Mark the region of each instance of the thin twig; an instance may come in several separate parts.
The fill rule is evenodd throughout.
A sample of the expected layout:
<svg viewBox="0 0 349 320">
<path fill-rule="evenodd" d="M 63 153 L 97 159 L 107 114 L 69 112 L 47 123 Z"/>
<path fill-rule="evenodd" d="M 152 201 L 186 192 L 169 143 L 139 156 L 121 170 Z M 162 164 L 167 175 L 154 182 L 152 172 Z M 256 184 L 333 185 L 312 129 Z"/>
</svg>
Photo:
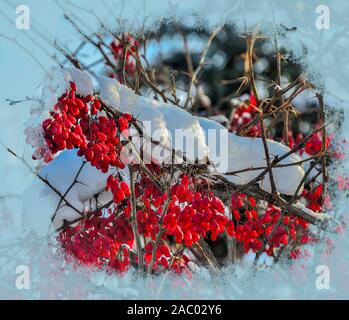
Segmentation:
<svg viewBox="0 0 349 320">
<path fill-rule="evenodd" d="M 248 34 L 246 39 L 247 43 L 247 64 L 248 68 L 247 73 L 250 85 L 251 85 L 253 93 L 256 99 L 257 103 L 257 107 L 260 111 L 259 119 L 261 128 L 261 136 L 263 144 L 266 160 L 267 165 L 269 169 L 268 170 L 269 177 L 271 188 L 272 194 L 276 197 L 276 188 L 272 170 L 270 164 L 271 166 L 271 162 L 270 155 L 268 145 L 266 140 L 266 136 L 264 122 L 263 118 L 260 116 L 263 116 L 263 109 L 260 104 L 260 101 L 258 92 L 257 87 L 255 82 L 253 66 L 253 48 L 255 39 L 255 35 Z"/>
<path fill-rule="evenodd" d="M 183 108 L 186 109 L 188 108 L 189 102 L 191 98 L 191 92 L 193 84 L 195 84 L 197 77 L 204 65 L 206 56 L 209 49 L 214 39 L 218 33 L 222 30 L 222 26 L 219 26 L 219 27 L 215 29 L 211 35 L 208 40 L 205 48 L 202 54 L 198 65 L 194 72 L 192 74 L 189 85 L 188 90 L 187 97 Z"/>
<path fill-rule="evenodd" d="M 322 152 L 325 153 L 327 148 L 326 144 L 327 142 L 327 132 L 325 124 L 326 122 L 326 117 L 324 107 L 323 95 L 322 94 L 318 94 L 316 95 L 317 97 L 319 102 L 320 112 L 322 124 Z M 322 177 L 323 181 L 322 188 L 322 196 L 327 194 L 326 193 L 328 179 L 327 166 L 326 161 L 327 163 L 326 156 L 323 156 L 322 161 Z"/>
<path fill-rule="evenodd" d="M 144 271 L 143 253 L 143 249 L 141 244 L 139 230 L 138 231 L 137 212 L 136 204 L 135 187 L 135 173 L 131 166 L 128 166 L 130 175 L 130 179 L 131 199 L 131 224 L 134 236 L 136 242 L 138 257 L 138 269 L 139 273 L 143 273 Z"/>
</svg>

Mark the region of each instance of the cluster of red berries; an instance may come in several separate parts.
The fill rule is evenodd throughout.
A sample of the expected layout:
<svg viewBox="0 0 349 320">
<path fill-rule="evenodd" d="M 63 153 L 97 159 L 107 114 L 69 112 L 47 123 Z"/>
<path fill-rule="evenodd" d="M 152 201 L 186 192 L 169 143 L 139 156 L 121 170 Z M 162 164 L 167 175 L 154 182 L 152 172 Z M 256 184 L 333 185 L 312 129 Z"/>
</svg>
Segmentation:
<svg viewBox="0 0 349 320">
<path fill-rule="evenodd" d="M 164 230 L 163 237 L 172 236 L 176 243 L 183 243 L 189 248 L 201 238 L 205 238 L 210 233 L 212 240 L 215 240 L 220 233 L 224 232 L 226 226 L 231 224 L 225 214 L 225 209 L 222 201 L 211 193 L 206 194 L 202 192 L 195 191 L 195 178 L 190 179 L 188 175 L 183 175 L 179 182 L 173 185 L 171 189 L 169 202 L 167 207 L 167 211 L 163 219 L 162 226 Z M 159 223 L 167 197 L 166 194 L 153 193 L 155 186 L 150 184 L 143 189 L 142 199 L 145 209 L 137 213 L 140 229 L 146 236 L 155 239 L 161 227 Z"/>
<path fill-rule="evenodd" d="M 323 145 L 322 136 L 321 132 L 319 132 L 317 133 L 312 135 L 312 136 L 307 142 L 304 149 L 306 153 L 310 155 L 315 155 L 322 151 Z M 330 140 L 329 137 L 326 137 L 326 141 L 325 146 L 327 150 L 330 144 Z"/>
<path fill-rule="evenodd" d="M 131 116 L 129 114 L 125 114 L 119 118 L 118 123 L 112 118 L 108 118 L 104 116 L 100 116 L 91 122 L 84 122 L 82 125 L 84 133 L 88 142 L 86 146 L 80 148 L 78 152 L 78 156 L 85 156 L 86 160 L 90 162 L 92 166 L 93 166 L 105 173 L 108 172 L 110 166 L 121 168 L 126 167 L 120 158 L 120 154 L 123 148 L 121 141 L 121 136 L 126 137 L 128 136 L 129 121 L 131 120 Z"/>
<path fill-rule="evenodd" d="M 74 228 L 66 228 L 60 232 L 58 238 L 63 248 L 68 255 L 68 258 L 74 259 L 82 264 L 100 267 L 104 266 L 111 270 L 122 272 L 126 271 L 129 267 L 133 259 L 135 263 L 137 259 L 132 250 L 134 243 L 134 234 L 130 223 L 131 215 L 131 208 L 129 198 L 131 194 L 128 184 L 124 181 L 120 182 L 110 174 L 107 180 L 105 191 L 112 191 L 114 205 L 103 212 L 99 210 L 89 217 L 82 218 Z"/>
<path fill-rule="evenodd" d="M 257 214 L 256 205 L 256 199 L 243 194 L 239 194 L 232 197 L 231 202 L 232 218 L 237 226 L 235 232 L 235 239 L 243 244 L 244 249 L 247 253 L 250 249 L 256 252 L 263 247 L 263 239 L 269 239 L 268 243 L 264 246 L 264 252 L 273 257 L 275 253 L 274 249 L 289 245 L 290 241 L 303 244 L 307 243 L 310 239 L 307 234 L 308 223 L 292 214 L 281 217 L 281 210 L 270 203 L 264 211 Z M 278 224 L 279 219 L 282 219 L 280 224 Z"/>
<path fill-rule="evenodd" d="M 315 182 L 304 188 L 302 195 L 303 199 L 305 199 L 307 203 L 307 208 L 308 208 L 315 212 L 321 212 L 322 210 L 323 203 L 325 199 L 323 196 L 323 185 Z M 298 152 L 301 155 L 305 153 L 311 156 L 317 155 L 322 151 L 323 145 L 322 136 L 321 132 L 316 132 L 318 133 L 313 134 L 309 140 L 305 144 Z M 295 139 L 290 131 L 289 136 L 289 147 L 292 148 L 296 145 L 303 139 L 303 134 L 298 134 Z M 326 137 L 326 141 L 325 145 L 327 151 L 333 139 Z M 331 206 L 330 205 L 329 198 L 328 200 L 327 207 Z M 334 159 L 338 156 L 334 155 Z"/>
<path fill-rule="evenodd" d="M 323 197 L 323 188 L 322 184 L 320 184 L 315 187 L 312 188 L 314 189 L 309 188 L 305 188 L 303 191 L 302 196 L 303 197 L 307 200 L 307 208 L 308 208 L 315 212 L 320 212 L 322 211 Z"/>
<path fill-rule="evenodd" d="M 137 51 L 139 44 L 137 40 L 135 40 L 133 36 L 127 33 L 125 33 L 120 36 L 120 40 L 114 40 L 110 45 L 111 51 L 117 63 L 121 70 L 117 75 L 119 82 L 123 83 L 123 76 L 122 78 L 123 71 L 130 76 L 133 77 L 135 73 L 135 60 L 133 56 Z M 116 76 L 112 75 L 114 77 Z"/>
<path fill-rule="evenodd" d="M 128 198 L 131 194 L 130 189 L 127 183 L 123 181 L 119 182 L 116 178 L 111 175 L 107 180 L 106 191 L 110 190 L 113 195 L 114 207 L 107 210 L 107 216 L 103 215 L 101 209 L 90 217 L 83 218 L 78 225 L 72 228 L 66 228 L 59 235 L 59 240 L 63 248 L 68 255 L 68 259 L 74 259 L 82 264 L 100 267 L 104 266 L 111 270 L 122 272 L 128 269 L 132 262 L 137 265 L 138 259 L 138 255 L 132 251 L 134 243 L 134 236 L 131 224 L 131 206 Z M 159 223 L 159 218 L 161 214 L 161 210 L 160 205 L 164 205 L 164 201 L 158 201 L 158 211 L 153 211 L 146 202 L 144 206 L 148 208 L 148 211 L 137 211 L 138 231 L 145 241 L 144 252 L 144 257 L 145 267 L 149 266 L 153 253 L 153 244 L 152 240 L 155 240 L 157 232 L 160 232 Z M 173 253 L 167 243 L 167 236 L 165 233 L 157 247 L 153 267 L 154 270 L 158 271 L 170 269 L 179 273 L 187 269 L 186 266 L 190 259 L 183 254 L 177 257 L 173 257 Z M 148 185 L 147 194 L 149 194 L 150 188 Z M 166 199 L 165 193 L 162 198 Z"/>
<path fill-rule="evenodd" d="M 114 175 L 110 175 L 107 180 L 105 191 L 111 190 L 111 191 L 113 195 L 113 199 L 114 203 L 118 205 L 119 204 L 127 198 L 129 198 L 131 194 L 130 188 L 128 184 L 124 181 L 119 182 L 119 180 L 114 177 L 112 176 Z"/>
<path fill-rule="evenodd" d="M 256 99 L 252 93 L 248 102 L 243 103 L 234 110 L 233 117 L 231 121 L 229 131 L 234 133 L 238 133 L 246 127 L 254 118 L 258 113 L 257 107 L 257 103 Z M 259 123 L 250 128 L 246 131 L 245 135 L 249 137 L 259 137 L 261 134 L 261 129 Z"/>
<path fill-rule="evenodd" d="M 175 259 L 172 259 L 173 255 L 170 248 L 167 243 L 163 242 L 156 247 L 154 270 L 159 270 L 159 268 L 166 270 L 170 269 L 178 273 L 185 271 L 183 270 L 188 270 L 186 267 L 190 259 L 184 254 L 180 256 Z M 153 254 L 153 246 L 154 246 L 153 242 L 149 241 L 145 247 L 144 260 L 146 266 L 150 265 Z"/>
<path fill-rule="evenodd" d="M 92 96 L 82 97 L 76 97 L 76 88 L 75 84 L 71 81 L 69 90 L 60 97 L 54 107 L 54 111 L 49 112 L 51 117 L 42 122 L 42 126 L 46 143 L 51 153 L 44 158 L 45 162 L 51 161 L 54 154 L 65 149 L 82 148 L 86 146 L 86 140 L 81 126 L 79 122 L 87 119 L 87 115 L 89 110 L 88 103 L 92 100 Z M 37 158 L 34 155 L 33 158 Z"/>
<path fill-rule="evenodd" d="M 300 256 L 301 252 L 300 245 L 317 240 L 310 236 L 307 222 L 291 214 L 286 215 L 282 218 L 282 222 L 276 229 L 276 224 L 279 219 L 281 214 L 281 210 L 269 203 L 266 209 L 257 213 L 255 206 L 257 200 L 244 194 L 240 194 L 233 197 L 231 201 L 232 218 L 236 226 L 234 236 L 238 242 L 242 242 L 246 253 L 251 249 L 256 252 L 262 248 L 263 244 L 262 240 L 269 237 L 274 232 L 265 247 L 264 251 L 270 256 L 274 256 L 276 247 L 293 245 L 290 254 L 291 258 L 296 258 Z M 249 124 L 257 113 L 256 106 L 256 99 L 250 94 L 250 102 L 242 105 L 235 109 L 230 130 L 237 133 Z M 312 184 L 303 190 L 302 197 L 307 201 L 307 207 L 315 212 L 321 212 L 323 203 L 322 188 L 322 184 L 314 185 Z M 320 153 L 323 147 L 322 136 L 321 131 L 313 135 L 298 152 L 301 156 L 304 152 L 311 156 Z M 298 134 L 295 138 L 290 130 L 289 135 L 289 147 L 292 148 L 298 144 L 303 138 L 303 134 Z M 260 136 L 260 129 L 257 125 L 248 130 L 246 136 Z M 326 139 L 326 149 L 330 147 L 331 140 L 328 136 Z"/>
<path fill-rule="evenodd" d="M 323 146 L 322 137 L 322 132 L 318 132 L 313 134 L 309 140 L 308 139 L 304 146 L 297 152 L 301 155 L 305 153 L 312 156 L 318 154 L 322 151 Z M 299 144 L 304 137 L 301 133 L 298 133 L 294 138 L 292 131 L 289 131 L 288 139 L 289 144 L 287 145 L 291 148 L 295 147 L 298 143 Z M 331 142 L 331 138 L 327 136 L 326 139 L 326 151 L 330 146 Z"/>
<path fill-rule="evenodd" d="M 131 251 L 134 241 L 132 229 L 129 222 L 128 210 L 124 210 L 124 214 L 118 215 L 110 209 L 108 211 L 109 216 L 105 218 L 100 210 L 90 217 L 82 219 L 75 227 L 66 228 L 60 232 L 58 238 L 69 262 L 77 261 L 82 264 L 99 267 L 107 267 L 108 270 L 115 270 L 119 272 L 125 272 L 130 266 Z"/>
<path fill-rule="evenodd" d="M 119 157 L 122 150 L 121 137 L 128 138 L 128 131 L 132 117 L 130 114 L 123 114 L 116 120 L 102 116 L 97 116 L 102 106 L 101 101 L 91 95 L 85 97 L 77 96 L 75 83 L 71 82 L 70 87 L 58 100 L 54 107 L 54 111 L 50 111 L 50 118 L 43 121 L 42 126 L 46 145 L 43 149 L 40 145 L 44 158 L 45 163 L 51 161 L 54 154 L 65 149 L 78 149 L 78 155 L 83 156 L 95 167 L 105 173 L 109 171 L 109 166 L 124 168 L 124 164 Z M 37 158 L 39 154 L 37 149 L 34 153 L 33 158 Z"/>
</svg>

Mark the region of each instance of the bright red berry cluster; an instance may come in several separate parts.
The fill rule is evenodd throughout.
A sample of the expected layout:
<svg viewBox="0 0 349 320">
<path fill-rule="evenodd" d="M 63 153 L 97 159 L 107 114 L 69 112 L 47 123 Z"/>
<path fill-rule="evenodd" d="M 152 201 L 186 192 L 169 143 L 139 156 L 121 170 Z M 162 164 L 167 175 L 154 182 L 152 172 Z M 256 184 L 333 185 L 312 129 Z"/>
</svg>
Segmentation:
<svg viewBox="0 0 349 320">
<path fill-rule="evenodd" d="M 168 242 L 171 242 L 173 246 L 183 245 L 188 248 L 194 245 L 198 240 L 206 237 L 210 234 L 212 240 L 216 240 L 217 236 L 227 228 L 230 232 L 233 223 L 229 220 L 225 214 L 225 209 L 223 203 L 211 193 L 195 191 L 196 179 L 183 174 L 177 183 L 172 186 L 169 195 L 160 191 L 149 178 L 143 176 L 136 187 L 136 194 L 143 205 L 143 209 L 137 211 L 137 217 L 139 232 L 148 241 L 145 247 L 144 261 L 148 267 L 152 256 L 153 241 L 155 241 L 159 233 L 161 234 L 160 243 L 157 248 L 154 269 L 169 267 L 170 259 L 169 254 Z M 185 267 L 190 260 L 183 254 L 180 259 L 175 260 L 171 265 L 171 269 L 177 272 L 189 270 Z"/>
<path fill-rule="evenodd" d="M 110 190 L 113 195 L 114 207 L 106 210 L 107 216 L 103 215 L 101 209 L 89 217 L 83 218 L 75 228 L 66 228 L 59 234 L 59 240 L 67 254 L 82 264 L 93 265 L 98 267 L 105 266 L 109 269 L 121 272 L 125 271 L 130 265 L 138 263 L 138 255 L 132 251 L 134 243 L 134 236 L 131 225 L 131 208 L 129 199 L 131 192 L 127 182 L 120 181 L 111 175 L 107 180 L 106 191 Z M 138 231 L 145 241 L 144 256 L 145 267 L 149 267 L 153 254 L 153 243 L 160 229 L 160 219 L 166 197 L 165 193 L 158 197 L 154 198 L 152 196 L 155 186 L 147 182 L 144 177 L 145 185 L 138 184 L 138 189 L 143 187 L 148 198 L 144 195 L 137 197 L 137 203 L 141 201 L 146 210 L 137 212 Z M 170 248 L 168 235 L 173 235 L 173 231 L 182 232 L 177 226 L 177 221 L 174 226 L 170 226 L 169 214 L 164 217 L 167 222 L 162 225 L 166 231 L 161 238 L 161 242 L 157 245 L 153 267 L 155 271 L 170 269 L 176 272 L 187 271 L 186 265 L 189 261 L 188 257 L 184 254 L 174 259 L 173 254 Z M 185 241 L 188 246 L 192 245 L 194 240 L 190 238 L 190 243 L 188 240 L 191 235 L 187 225 L 185 233 L 187 240 L 183 239 L 183 232 L 177 242 Z M 170 207 L 172 216 L 175 204 L 179 207 L 175 197 Z"/>
<path fill-rule="evenodd" d="M 265 247 L 265 252 L 269 255 L 274 256 L 275 250 L 282 245 L 287 246 L 291 245 L 290 258 L 298 258 L 302 252 L 299 246 L 317 240 L 309 234 L 307 222 L 291 214 L 285 215 L 282 219 L 282 223 L 276 228 L 276 224 L 279 220 L 282 213 L 280 209 L 269 203 L 266 210 L 257 212 L 255 207 L 256 203 L 255 199 L 244 194 L 240 194 L 232 197 L 231 202 L 232 215 L 236 225 L 235 238 L 240 242 L 242 242 L 246 253 L 251 249 L 255 252 L 259 250 L 263 245 L 262 239 L 270 238 Z M 324 200 L 322 188 L 322 184 L 315 184 L 313 183 L 305 187 L 302 194 L 303 199 L 306 201 L 306 207 L 316 212 L 321 212 Z M 300 154 L 305 153 L 312 155 L 318 154 L 322 149 L 322 134 L 316 133 L 312 137 L 299 152 Z M 299 133 L 295 139 L 291 134 L 289 140 L 289 147 L 291 148 L 299 143 L 304 137 Z M 327 138 L 326 147 L 328 148 L 331 140 Z M 270 239 L 271 232 L 273 233 Z"/>
<path fill-rule="evenodd" d="M 170 269 L 178 273 L 180 273 L 184 271 L 188 272 L 187 265 L 190 260 L 187 255 L 183 254 L 178 259 L 172 259 L 173 255 L 169 246 L 166 242 L 163 242 L 157 246 L 156 249 L 155 257 L 154 270 L 160 270 L 158 269 L 166 270 Z M 153 255 L 153 242 L 149 241 L 145 247 L 144 260 L 147 267 L 149 266 Z"/>
<path fill-rule="evenodd" d="M 323 146 L 322 137 L 322 132 L 318 132 L 313 134 L 309 140 L 305 143 L 304 147 L 300 148 L 298 152 L 301 156 L 305 153 L 312 156 L 315 155 L 319 154 L 322 150 Z M 292 131 L 289 131 L 289 135 L 288 137 L 289 141 L 288 147 L 292 148 L 299 144 L 304 137 L 301 133 L 298 133 L 295 138 L 292 133 Z M 331 142 L 331 138 L 327 136 L 326 139 L 326 149 L 327 151 L 330 146 Z"/>
<path fill-rule="evenodd" d="M 127 270 L 130 266 L 132 253 L 131 249 L 134 242 L 133 232 L 129 222 L 130 212 L 126 207 L 121 215 L 117 214 L 117 209 L 109 209 L 107 217 L 103 216 L 101 209 L 90 217 L 84 218 L 74 227 L 66 228 L 59 234 L 58 238 L 64 250 L 69 261 L 78 261 L 80 264 L 100 267 L 104 266 L 111 270 L 122 272 Z"/>
<path fill-rule="evenodd" d="M 189 248 L 201 238 L 205 238 L 210 233 L 214 241 L 220 233 L 224 232 L 228 219 L 226 215 L 224 206 L 220 199 L 216 197 L 211 193 L 206 194 L 202 192 L 195 191 L 194 184 L 196 183 L 194 178 L 190 179 L 188 175 L 184 175 L 179 182 L 172 186 L 167 211 L 163 219 L 164 237 L 171 235 L 176 243 L 183 243 Z M 162 214 L 164 204 L 167 199 L 167 195 L 154 193 L 155 185 L 149 184 L 143 190 L 142 200 L 146 209 L 137 213 L 140 227 L 145 236 L 155 239 L 160 227 L 159 220 Z"/>
<path fill-rule="evenodd" d="M 291 258 L 296 258 L 300 256 L 301 252 L 300 245 L 317 240 L 310 236 L 307 222 L 292 215 L 286 215 L 282 218 L 282 222 L 277 228 L 276 225 L 282 213 L 279 209 L 269 203 L 266 209 L 262 211 L 255 208 L 256 199 L 248 197 L 244 194 L 240 194 L 233 197 L 231 201 L 232 216 L 236 226 L 234 236 L 238 242 L 242 242 L 246 253 L 251 249 L 255 252 L 259 250 L 263 247 L 265 252 L 269 255 L 274 256 L 275 250 L 281 246 L 292 246 L 290 253 Z M 233 132 L 238 133 L 248 125 L 257 114 L 256 103 L 255 97 L 251 93 L 249 102 L 241 105 L 235 109 L 230 129 Z M 322 184 L 316 184 L 312 183 L 304 188 L 302 195 L 307 204 L 306 207 L 316 212 L 321 212 L 324 199 L 322 192 Z M 298 152 L 301 155 L 305 153 L 311 156 L 319 154 L 323 149 L 322 133 L 318 132 L 313 135 Z M 304 138 L 302 134 L 298 134 L 295 138 L 290 130 L 289 135 L 289 147 L 292 148 L 298 144 Z M 260 127 L 257 125 L 250 128 L 245 134 L 251 137 L 260 136 Z M 326 150 L 330 147 L 331 139 L 327 135 L 325 144 Z M 268 242 L 263 245 L 262 239 L 270 238 Z M 330 202 L 326 204 L 330 207 Z M 270 239 L 271 231 L 273 233 Z"/>
<path fill-rule="evenodd" d="M 243 103 L 234 110 L 233 117 L 230 126 L 229 131 L 231 132 L 238 133 L 248 125 L 251 121 L 258 114 L 256 98 L 251 94 L 248 102 Z M 246 131 L 245 135 L 249 137 L 259 137 L 261 134 L 261 129 L 259 123 L 250 128 Z"/>
<path fill-rule="evenodd" d="M 46 143 L 50 151 L 51 152 L 44 157 L 44 161 L 47 162 L 51 161 L 54 154 L 65 149 L 82 148 L 86 146 L 86 142 L 80 122 L 81 121 L 87 120 L 89 108 L 88 103 L 92 100 L 92 96 L 82 97 L 76 97 L 76 85 L 71 81 L 69 90 L 60 97 L 54 107 L 54 111 L 49 112 L 51 117 L 42 122 L 42 126 Z M 34 160 L 37 156 L 37 149 L 33 156 Z"/>
<path fill-rule="evenodd" d="M 304 149 L 306 153 L 310 155 L 315 155 L 322 151 L 323 145 L 321 132 L 319 132 L 317 133 L 312 135 L 312 136 L 307 142 Z M 326 151 L 329 147 L 330 143 L 330 138 L 328 137 L 326 139 L 326 144 L 325 142 Z"/>
<path fill-rule="evenodd" d="M 82 218 L 75 227 L 67 228 L 61 231 L 58 238 L 63 248 L 70 258 L 76 260 L 82 264 L 100 267 L 104 266 L 111 270 L 122 272 L 127 270 L 132 262 L 135 263 L 137 259 L 135 254 L 132 250 L 134 243 L 134 236 L 130 221 L 131 217 L 131 210 L 129 198 L 131 194 L 129 186 L 125 181 L 120 181 L 111 175 L 107 179 L 105 190 L 110 190 L 113 195 L 113 199 L 114 205 L 104 210 L 97 210 L 93 215 Z"/>
<path fill-rule="evenodd" d="M 119 118 L 118 123 L 112 118 L 108 118 L 104 116 L 100 116 L 89 123 L 84 121 L 82 125 L 84 133 L 88 142 L 86 146 L 80 148 L 78 152 L 78 156 L 85 156 L 86 160 L 90 162 L 92 166 L 93 166 L 105 173 L 108 172 L 110 166 L 121 168 L 125 167 L 124 163 L 120 160 L 120 154 L 123 148 L 121 141 L 121 136 L 128 137 L 129 122 L 131 118 L 130 114 L 125 114 Z"/>
<path fill-rule="evenodd" d="M 235 221 L 236 227 L 234 236 L 237 241 L 242 243 L 246 253 L 251 249 L 256 252 L 263 247 L 263 239 L 270 239 L 264 246 L 264 252 L 273 257 L 275 253 L 274 249 L 289 245 L 292 240 L 295 245 L 307 243 L 309 239 L 307 232 L 308 223 L 292 214 L 281 217 L 281 210 L 273 205 L 268 204 L 266 209 L 262 212 L 257 213 L 256 202 L 255 198 L 242 194 L 238 194 L 232 197 L 231 201 L 232 219 Z"/>
<path fill-rule="evenodd" d="M 120 40 L 116 39 L 110 45 L 111 51 L 117 63 L 119 68 L 122 69 L 117 75 L 119 82 L 123 83 L 123 79 L 122 75 L 124 71 L 130 76 L 133 77 L 135 73 L 136 68 L 135 61 L 133 54 L 137 52 L 139 44 L 137 40 L 135 40 L 133 36 L 127 33 L 125 33 L 120 36 Z M 114 76 L 116 75 L 111 75 Z"/>
<path fill-rule="evenodd" d="M 58 100 L 50 114 L 50 118 L 43 121 L 42 126 L 46 144 L 44 147 L 40 146 L 34 153 L 33 158 L 43 157 L 45 162 L 51 161 L 54 154 L 65 149 L 78 149 L 78 155 L 83 156 L 94 166 L 103 172 L 108 172 L 110 166 L 120 168 L 124 168 L 124 164 L 120 159 L 120 154 L 123 148 L 121 141 L 122 137 L 127 138 L 130 122 L 132 118 L 129 114 L 120 115 L 117 120 L 102 115 L 98 116 L 98 113 L 101 109 L 102 105 L 101 101 L 91 95 L 85 97 L 77 96 L 75 83 L 71 82 L 70 87 Z"/>
<path fill-rule="evenodd" d="M 323 188 L 322 184 L 320 184 L 315 187 L 311 188 L 305 188 L 303 191 L 302 195 L 307 201 L 307 207 L 315 212 L 320 212 L 322 211 L 323 197 Z"/>
<path fill-rule="evenodd" d="M 107 180 L 105 191 L 111 190 L 111 191 L 113 195 L 113 199 L 114 203 L 118 205 L 119 204 L 127 198 L 129 198 L 131 194 L 130 188 L 128 184 L 124 181 L 119 182 L 119 180 L 114 177 L 112 176 L 114 175 L 110 175 Z"/>
</svg>

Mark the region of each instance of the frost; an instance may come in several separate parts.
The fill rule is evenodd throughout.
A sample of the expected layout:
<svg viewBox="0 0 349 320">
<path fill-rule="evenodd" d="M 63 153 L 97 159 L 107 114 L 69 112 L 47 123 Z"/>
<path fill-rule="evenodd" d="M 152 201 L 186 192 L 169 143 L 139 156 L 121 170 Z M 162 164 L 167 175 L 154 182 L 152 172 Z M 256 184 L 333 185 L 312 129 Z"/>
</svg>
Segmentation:
<svg viewBox="0 0 349 320">
<path fill-rule="evenodd" d="M 24 133 L 26 136 L 26 143 L 30 145 L 34 148 L 36 148 L 42 146 L 45 142 L 43 134 L 43 130 L 41 126 L 33 127 L 34 126 L 29 126 L 25 128 Z"/>
</svg>

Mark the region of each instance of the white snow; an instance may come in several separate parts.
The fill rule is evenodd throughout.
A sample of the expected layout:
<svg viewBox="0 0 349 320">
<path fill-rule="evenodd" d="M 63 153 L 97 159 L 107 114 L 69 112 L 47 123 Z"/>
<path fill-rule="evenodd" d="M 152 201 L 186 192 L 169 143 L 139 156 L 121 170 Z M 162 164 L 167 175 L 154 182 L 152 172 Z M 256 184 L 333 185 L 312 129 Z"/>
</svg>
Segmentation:
<svg viewBox="0 0 349 320">
<path fill-rule="evenodd" d="M 91 94 L 93 94 L 93 83 L 92 79 L 90 75 L 87 71 L 83 71 L 75 68 L 64 68 L 62 71 L 62 78 L 57 77 L 58 83 L 52 82 L 58 86 L 56 87 L 62 88 L 63 91 L 58 93 L 58 95 L 61 95 L 68 87 L 69 89 L 70 81 L 71 81 L 75 83 L 77 87 L 77 89 L 76 93 L 79 95 L 85 96 Z"/>
<path fill-rule="evenodd" d="M 46 84 L 43 88 L 42 93 L 42 98 L 41 98 L 44 103 L 44 107 L 45 111 L 49 110 L 53 107 L 57 100 L 70 86 L 70 81 L 74 82 L 77 87 L 76 93 L 79 95 L 85 96 L 93 93 L 93 83 L 92 79 L 90 75 L 87 71 L 83 71 L 75 68 L 64 68 L 48 76 L 46 80 Z"/>
<path fill-rule="evenodd" d="M 330 216 L 328 214 L 322 213 L 316 213 L 314 212 L 310 209 L 306 207 L 303 203 L 299 202 L 298 202 L 294 204 L 295 207 L 302 210 L 308 214 L 309 215 L 318 219 L 322 221 L 325 220 L 330 219 Z"/>
</svg>

